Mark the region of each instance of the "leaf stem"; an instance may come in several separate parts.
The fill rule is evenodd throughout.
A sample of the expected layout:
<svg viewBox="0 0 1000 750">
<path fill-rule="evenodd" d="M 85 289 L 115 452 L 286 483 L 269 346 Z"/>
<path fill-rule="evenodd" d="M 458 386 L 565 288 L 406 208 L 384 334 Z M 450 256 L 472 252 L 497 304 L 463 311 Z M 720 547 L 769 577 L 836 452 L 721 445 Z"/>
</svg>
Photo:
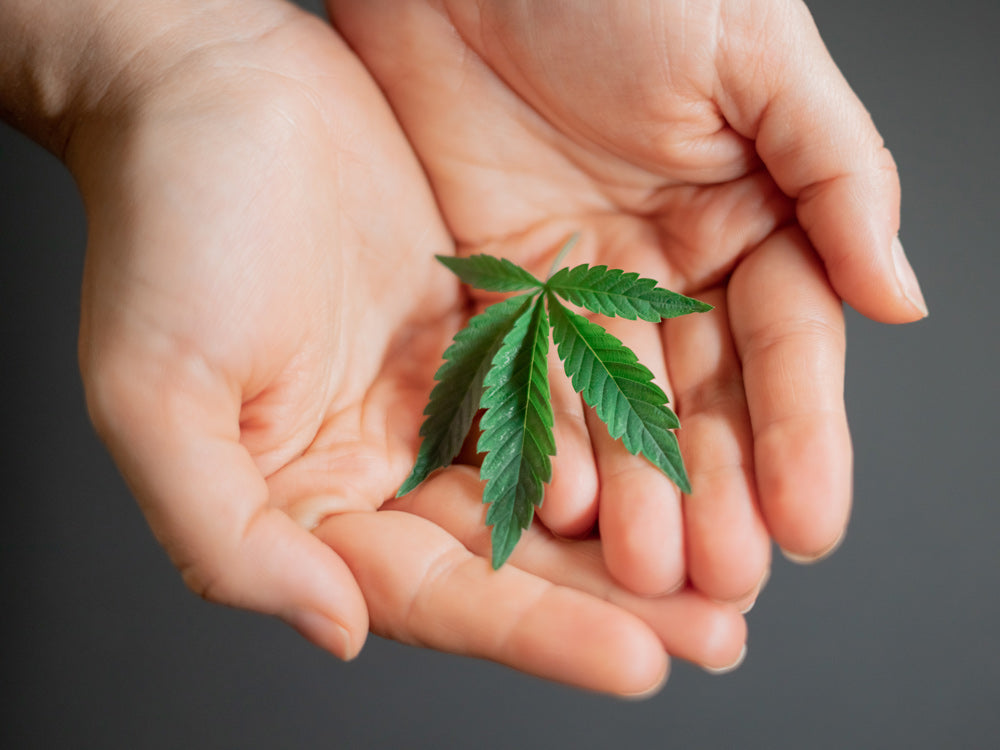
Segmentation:
<svg viewBox="0 0 1000 750">
<path fill-rule="evenodd" d="M 565 242 L 559 251 L 553 262 L 551 267 L 546 277 L 547 282 L 559 269 L 563 261 L 572 248 L 576 245 L 580 236 L 580 232 L 574 232 Z"/>
</svg>

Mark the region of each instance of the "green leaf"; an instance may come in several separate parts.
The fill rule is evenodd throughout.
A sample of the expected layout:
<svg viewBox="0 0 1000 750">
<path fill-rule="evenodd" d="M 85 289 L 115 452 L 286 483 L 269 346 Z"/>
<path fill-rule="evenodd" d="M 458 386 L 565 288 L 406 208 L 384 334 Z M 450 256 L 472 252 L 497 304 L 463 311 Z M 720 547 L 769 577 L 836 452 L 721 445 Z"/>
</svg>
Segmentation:
<svg viewBox="0 0 1000 750">
<path fill-rule="evenodd" d="M 711 310 L 712 306 L 661 287 L 653 280 L 602 265 L 590 266 L 585 264 L 569 269 L 562 269 L 553 275 L 546 284 L 546 288 L 572 303 L 599 314 L 622 317 L 633 320 L 637 317 L 650 322 L 657 322 L 664 318 L 672 318 L 691 313 Z"/>
<path fill-rule="evenodd" d="M 600 419 L 605 422 L 613 438 L 620 439 L 631 453 L 644 455 L 686 493 L 692 491 L 673 430 L 679 426 L 678 418 L 669 407 L 666 394 L 652 382 L 653 375 L 623 343 L 599 325 L 566 308 L 550 293 L 548 298 L 553 334 L 559 355 L 576 391 L 581 392 L 586 402 L 595 409 Z"/>
<path fill-rule="evenodd" d="M 519 318 L 496 354 L 485 382 L 486 389 L 480 405 L 486 409 L 480 424 L 483 431 L 477 449 L 486 453 L 481 469 L 481 478 L 486 481 L 483 501 L 490 504 L 486 519 L 487 526 L 492 525 L 492 564 L 497 569 L 506 561 L 524 530 L 530 525 L 535 507 L 543 501 L 544 483 L 550 481 L 552 471 L 550 457 L 555 454 L 547 365 L 549 338 L 549 324 L 543 301 L 539 297 L 533 307 Z"/>
<path fill-rule="evenodd" d="M 438 382 L 431 393 L 429 402 L 424 412 L 426 418 L 421 427 L 420 434 L 423 438 L 414 467 L 396 495 L 401 497 L 416 487 L 435 469 L 449 465 L 460 450 L 477 411 L 483 392 L 485 378 L 493 358 L 503 343 L 505 338 L 530 305 L 533 295 L 520 295 L 492 305 L 469 320 L 467 326 L 456 334 L 452 343 L 444 354 L 445 361 L 434 376 Z"/>
<path fill-rule="evenodd" d="M 553 273 L 544 283 L 510 261 L 482 254 L 464 258 L 440 257 L 440 261 L 469 285 L 495 292 L 529 291 L 490 307 L 459 332 L 444 357 L 420 433 L 424 438 L 414 467 L 398 494 L 408 493 L 436 469 L 450 464 L 461 448 L 478 408 L 484 409 L 478 450 L 485 455 L 480 474 L 485 483 L 483 501 L 489 505 L 485 522 L 492 528 L 493 566 L 497 569 L 507 560 L 542 501 L 545 484 L 550 481 L 555 447 L 547 365 L 550 325 L 561 358 L 575 388 L 631 453 L 644 455 L 687 493 L 691 489 L 673 430 L 680 426 L 664 392 L 653 381 L 653 375 L 628 347 L 597 324 L 566 308 L 556 296 L 597 313 L 650 321 L 710 310 L 711 306 L 657 286 L 653 280 L 601 266 L 583 265 Z M 577 237 L 568 239 L 552 267 L 557 268 Z"/>
<path fill-rule="evenodd" d="M 465 283 L 476 288 L 488 291 L 505 292 L 519 291 L 542 288 L 544 284 L 527 271 L 508 260 L 487 255 L 474 255 L 464 258 L 438 255 L 437 259 L 454 273 Z"/>
</svg>

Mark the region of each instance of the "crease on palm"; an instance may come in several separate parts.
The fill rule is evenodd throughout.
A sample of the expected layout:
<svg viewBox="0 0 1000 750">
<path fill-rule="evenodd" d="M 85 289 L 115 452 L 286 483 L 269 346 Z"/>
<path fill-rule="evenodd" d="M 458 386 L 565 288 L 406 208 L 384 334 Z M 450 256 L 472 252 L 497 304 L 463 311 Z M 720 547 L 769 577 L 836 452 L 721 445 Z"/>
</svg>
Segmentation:
<svg viewBox="0 0 1000 750">
<path fill-rule="evenodd" d="M 448 331 L 444 324 L 452 315 L 446 315 L 440 321 L 426 320 L 419 316 L 402 325 L 380 360 L 381 364 L 369 383 L 359 386 L 360 395 L 348 403 L 328 408 L 307 447 L 302 453 L 268 477 L 272 492 L 272 500 L 307 527 L 314 528 L 330 516 L 345 512 L 378 510 L 387 499 L 392 497 L 409 468 L 415 449 L 404 436 L 416 433 L 426 394 L 432 382 L 442 344 Z"/>
</svg>

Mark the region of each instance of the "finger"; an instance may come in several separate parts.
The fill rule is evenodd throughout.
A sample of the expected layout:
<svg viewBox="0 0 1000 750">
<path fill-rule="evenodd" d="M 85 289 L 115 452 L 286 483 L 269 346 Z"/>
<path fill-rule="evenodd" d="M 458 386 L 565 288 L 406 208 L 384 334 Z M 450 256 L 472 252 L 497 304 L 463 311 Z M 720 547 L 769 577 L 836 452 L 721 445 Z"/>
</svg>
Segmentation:
<svg viewBox="0 0 1000 750">
<path fill-rule="evenodd" d="M 724 295 L 720 290 L 698 296 L 716 307 L 708 314 L 686 316 L 669 321 L 662 327 L 670 374 L 682 420 L 678 435 L 692 487 L 692 494 L 684 498 L 684 517 L 688 575 L 693 585 L 710 597 L 733 602 L 751 595 L 767 572 L 770 561 L 770 538 L 757 504 L 753 462 L 753 440 L 740 363 L 731 338 Z"/>
<path fill-rule="evenodd" d="M 608 568 L 614 577 L 636 593 L 655 596 L 678 588 L 685 580 L 684 532 L 680 490 L 645 457 L 631 454 L 620 441 L 614 439 L 592 409 L 587 414 L 600 479 L 599 510 L 600 535 Z M 666 387 L 666 368 L 658 326 L 619 319 L 605 320 L 607 330 L 623 341 L 654 374 L 655 383 Z"/>
<path fill-rule="evenodd" d="M 928 314 L 919 285 L 898 241 L 900 189 L 896 167 L 870 117 L 830 57 L 807 10 L 799 0 L 785 0 L 779 3 L 729 3 L 718 59 L 719 81 L 718 101 L 725 117 L 741 134 L 755 140 L 758 153 L 782 190 L 797 201 L 797 217 L 823 260 L 835 290 L 861 313 L 883 322 L 913 321 Z"/>
<path fill-rule="evenodd" d="M 109 356 L 99 372 L 88 378 L 88 403 L 97 426 L 137 498 L 152 529 L 193 591 L 211 601 L 280 616 L 315 643 L 342 658 L 352 658 L 362 647 L 368 628 L 367 610 L 351 571 L 335 553 L 281 512 L 269 506 L 268 487 L 245 448 L 239 444 L 239 400 L 226 385 L 189 363 L 177 365 L 178 359 L 161 369 L 145 358 L 142 365 L 127 358 L 115 366 Z"/>
<path fill-rule="evenodd" d="M 736 607 L 717 603 L 690 589 L 659 598 L 642 597 L 628 591 L 613 579 L 603 562 L 599 540 L 572 541 L 556 539 L 536 525 L 526 532 L 507 563 L 560 586 L 567 586 L 607 601 L 641 618 L 657 635 L 667 653 L 698 664 L 714 672 L 723 671 L 738 663 L 745 648 L 746 626 Z M 484 523 L 485 511 L 478 502 L 451 502 L 451 498 L 468 497 L 473 500 L 481 496 L 482 486 L 474 472 L 453 466 L 434 478 L 426 490 L 394 502 L 392 507 L 419 515 L 446 530 L 470 550 L 486 559 L 490 558 L 490 534 Z"/>
<path fill-rule="evenodd" d="M 557 586 L 508 564 L 494 572 L 487 559 L 473 554 L 445 531 L 427 520 L 405 512 L 385 510 L 374 513 L 352 513 L 328 518 L 315 533 L 342 556 L 354 572 L 369 604 L 373 632 L 399 641 L 496 661 L 527 673 L 585 688 L 620 694 L 643 694 L 656 688 L 665 680 L 668 662 L 656 635 L 638 618 L 610 604 L 566 587 Z M 440 497 L 441 501 L 469 504 L 474 498 Z M 427 494 L 426 488 L 413 494 Z"/>
<path fill-rule="evenodd" d="M 562 368 L 554 347 L 549 352 L 550 388 L 554 418 L 553 434 L 557 452 L 552 461 L 552 480 L 545 491 L 544 500 L 536 513 L 548 529 L 561 536 L 574 537 L 588 533 L 596 523 L 598 508 L 598 477 L 583 402 L 567 377 L 561 372 Z"/>
<path fill-rule="evenodd" d="M 845 530 L 850 507 L 852 456 L 843 398 L 845 355 L 844 321 L 840 301 L 830 287 L 820 262 L 811 250 L 808 239 L 796 228 L 773 235 L 743 261 L 734 273 L 729 287 L 728 308 L 735 344 L 741 360 L 754 441 L 754 461 L 760 505 L 774 539 L 786 552 L 814 559 L 833 548 Z"/>
</svg>

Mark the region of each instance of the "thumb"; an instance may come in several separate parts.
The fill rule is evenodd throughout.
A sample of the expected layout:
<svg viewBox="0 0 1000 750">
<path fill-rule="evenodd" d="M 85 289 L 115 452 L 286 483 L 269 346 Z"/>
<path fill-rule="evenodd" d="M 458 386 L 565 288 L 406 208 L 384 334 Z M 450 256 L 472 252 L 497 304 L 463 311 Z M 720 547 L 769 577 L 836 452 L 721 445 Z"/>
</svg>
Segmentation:
<svg viewBox="0 0 1000 750">
<path fill-rule="evenodd" d="M 142 378 L 142 363 L 131 362 L 129 367 L 102 366 L 98 375 L 85 380 L 89 408 L 95 424 L 143 510 L 153 532 L 180 571 L 188 587 L 209 601 L 279 616 L 315 644 L 346 660 L 358 654 L 368 631 L 368 609 L 351 571 L 336 553 L 278 509 L 270 506 L 268 486 L 245 447 L 239 443 L 239 398 L 225 383 L 195 366 L 170 365 L 168 376 L 161 373 Z"/>
<path fill-rule="evenodd" d="M 928 314 L 920 288 L 898 239 L 900 188 L 896 166 L 866 110 L 849 86 L 828 53 L 805 5 L 797 0 L 774 2 L 731 2 L 719 48 L 719 103 L 728 122 L 740 133 L 756 142 L 757 151 L 781 190 L 796 200 L 797 218 L 823 260 L 832 284 L 840 296 L 864 315 L 883 322 L 908 322 Z"/>
</svg>

